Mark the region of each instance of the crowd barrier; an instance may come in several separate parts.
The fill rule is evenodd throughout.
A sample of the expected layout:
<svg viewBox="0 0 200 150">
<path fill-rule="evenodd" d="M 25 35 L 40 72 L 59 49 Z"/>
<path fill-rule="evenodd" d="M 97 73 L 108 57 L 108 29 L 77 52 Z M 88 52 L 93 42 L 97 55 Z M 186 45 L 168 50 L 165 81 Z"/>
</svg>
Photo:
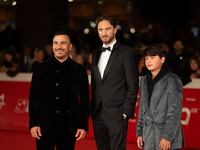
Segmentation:
<svg viewBox="0 0 200 150">
<path fill-rule="evenodd" d="M 0 73 L 0 129 L 4 130 L 25 131 L 29 132 L 28 129 L 28 100 L 30 85 L 31 78 L 32 74 L 30 73 L 20 73 L 13 77 L 8 76 L 4 73 Z M 183 126 L 183 130 L 186 143 L 185 147 L 188 148 L 200 149 L 200 141 L 199 143 L 200 130 L 199 126 L 200 122 L 200 79 L 194 79 L 183 88 L 183 101 L 182 116 L 181 121 Z M 138 114 L 138 101 L 137 101 L 135 113 L 135 119 L 129 119 L 128 129 L 127 142 L 136 142 L 135 132 Z M 89 131 L 86 136 L 94 139 L 94 136 L 91 118 L 89 120 Z M 90 75 L 89 80 L 90 82 Z M 138 97 L 139 99 L 139 94 Z"/>
</svg>

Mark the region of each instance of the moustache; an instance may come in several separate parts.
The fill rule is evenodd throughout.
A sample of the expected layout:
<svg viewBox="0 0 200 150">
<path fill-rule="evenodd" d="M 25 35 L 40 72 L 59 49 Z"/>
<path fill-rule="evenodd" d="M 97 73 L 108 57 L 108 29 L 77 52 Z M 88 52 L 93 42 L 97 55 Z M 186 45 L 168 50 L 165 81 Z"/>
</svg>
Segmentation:
<svg viewBox="0 0 200 150">
<path fill-rule="evenodd" d="M 64 49 L 60 48 L 59 49 L 55 49 L 57 50 L 55 51 L 60 50 L 64 51 Z"/>
</svg>

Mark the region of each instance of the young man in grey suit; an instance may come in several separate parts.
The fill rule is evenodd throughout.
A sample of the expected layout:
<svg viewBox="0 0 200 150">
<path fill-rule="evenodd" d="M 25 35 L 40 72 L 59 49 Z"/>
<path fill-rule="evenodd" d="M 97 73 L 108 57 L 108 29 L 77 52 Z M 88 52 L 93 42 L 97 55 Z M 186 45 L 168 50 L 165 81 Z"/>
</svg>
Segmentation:
<svg viewBox="0 0 200 150">
<path fill-rule="evenodd" d="M 165 60 L 167 56 L 166 48 L 161 44 L 154 44 L 149 46 L 144 50 L 145 64 L 149 71 L 146 75 L 141 77 L 140 82 L 140 94 L 138 122 L 137 121 L 136 134 L 138 147 L 145 150 L 178 150 L 184 146 L 184 139 L 181 121 L 182 110 L 183 88 L 181 79 L 176 75 L 171 72 L 169 67 L 166 65 Z"/>
<path fill-rule="evenodd" d="M 136 60 L 135 51 L 131 48 L 122 44 L 117 41 L 115 36 L 117 31 L 115 19 L 111 16 L 103 15 L 96 20 L 97 28 L 99 36 L 104 46 L 96 49 L 93 53 L 92 58 L 92 80 L 91 85 L 92 87 L 91 92 L 92 96 L 91 105 L 91 116 L 93 120 L 93 127 L 97 146 L 99 150 L 126 150 L 126 142 L 127 130 L 128 118 L 134 118 L 135 104 L 136 104 L 138 88 L 138 72 Z"/>
</svg>

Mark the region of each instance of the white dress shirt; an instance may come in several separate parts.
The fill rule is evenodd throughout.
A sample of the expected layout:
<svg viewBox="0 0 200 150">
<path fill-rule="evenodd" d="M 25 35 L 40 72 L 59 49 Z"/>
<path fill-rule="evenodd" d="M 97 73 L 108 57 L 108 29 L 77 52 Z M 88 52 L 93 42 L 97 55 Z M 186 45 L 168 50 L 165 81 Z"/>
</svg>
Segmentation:
<svg viewBox="0 0 200 150">
<path fill-rule="evenodd" d="M 103 78 L 104 72 L 108 61 L 111 53 L 114 45 L 116 43 L 116 39 L 112 44 L 107 47 L 110 47 L 110 51 L 106 50 L 107 51 L 102 52 L 99 60 L 98 66 L 101 77 L 102 78 Z M 103 46 L 104 47 L 106 47 L 104 43 Z"/>
</svg>

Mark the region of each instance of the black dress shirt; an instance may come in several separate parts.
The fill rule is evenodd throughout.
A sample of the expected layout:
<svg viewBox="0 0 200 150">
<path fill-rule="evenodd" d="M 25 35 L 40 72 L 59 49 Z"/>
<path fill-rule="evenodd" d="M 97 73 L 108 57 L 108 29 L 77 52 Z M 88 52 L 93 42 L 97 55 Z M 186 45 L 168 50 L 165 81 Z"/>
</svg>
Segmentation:
<svg viewBox="0 0 200 150">
<path fill-rule="evenodd" d="M 70 60 L 68 59 L 61 63 L 56 59 L 55 58 L 56 63 L 55 68 L 55 113 L 56 118 L 61 117 L 62 119 L 64 118 L 68 118 L 69 109 L 69 105 L 70 81 Z"/>
</svg>

